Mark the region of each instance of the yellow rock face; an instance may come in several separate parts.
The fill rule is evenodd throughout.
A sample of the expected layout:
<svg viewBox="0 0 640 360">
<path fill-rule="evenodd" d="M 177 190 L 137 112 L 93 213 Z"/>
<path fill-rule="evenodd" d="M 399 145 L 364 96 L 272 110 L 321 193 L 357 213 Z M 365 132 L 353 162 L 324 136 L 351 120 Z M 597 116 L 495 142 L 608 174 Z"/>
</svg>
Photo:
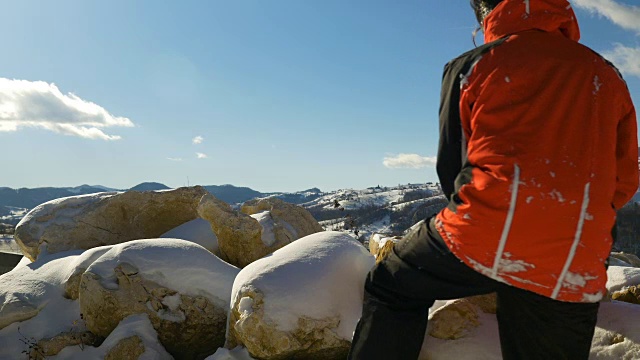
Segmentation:
<svg viewBox="0 0 640 360">
<path fill-rule="evenodd" d="M 339 318 L 312 319 L 307 317 L 299 318 L 295 329 L 291 331 L 282 331 L 265 319 L 263 295 L 259 291 L 251 290 L 245 290 L 237 297 L 238 301 L 233 307 L 230 315 L 229 326 L 229 332 L 225 348 L 233 348 L 239 345 L 245 346 L 253 357 L 261 359 L 278 360 L 298 359 L 303 360 L 341 360 L 347 357 L 350 346 L 349 342 L 338 337 L 333 330 L 337 328 L 340 322 Z M 243 298 L 251 303 L 251 310 L 240 309 L 239 303 Z"/>
<path fill-rule="evenodd" d="M 137 336 L 133 336 L 123 339 L 117 344 L 113 347 L 109 351 L 104 358 L 106 360 L 137 360 L 145 351 L 145 347 L 142 340 Z"/>
<path fill-rule="evenodd" d="M 50 201 L 35 208 L 20 222 L 16 229 L 15 238 L 25 256 L 34 261 L 38 256 L 42 247 L 46 245 L 46 252 L 51 253 L 77 249 L 88 249 L 100 246 L 117 244 L 137 239 L 156 238 L 179 225 L 197 218 L 197 207 L 201 199 L 207 192 L 204 188 L 197 186 L 165 191 L 148 191 L 144 192 L 132 191 L 121 193 L 105 193 L 77 196 Z"/>
<path fill-rule="evenodd" d="M 224 344 L 227 313 L 227 309 L 216 306 L 207 299 L 200 296 L 195 297 L 179 294 L 175 291 L 161 286 L 140 276 L 133 265 L 121 262 L 114 270 L 118 285 L 117 289 L 105 288 L 102 279 L 94 273 L 83 272 L 79 288 L 79 297 L 80 309 L 87 327 L 92 333 L 106 338 L 124 318 L 134 314 L 147 314 L 163 347 L 177 359 L 197 358 L 212 353 Z M 174 308 L 170 307 L 166 298 L 179 296 L 178 305 Z"/>
<path fill-rule="evenodd" d="M 634 304 L 640 304 L 640 287 L 636 286 L 632 286 L 616 292 L 611 295 L 611 299 L 614 300 L 621 301 Z"/>
<path fill-rule="evenodd" d="M 429 329 L 428 334 L 436 338 L 453 340 L 461 338 L 467 335 L 470 330 L 480 325 L 479 318 L 479 312 L 495 314 L 496 310 L 496 294 L 485 295 L 477 296 L 456 300 L 436 310 L 431 316 L 429 323 Z"/>
<path fill-rule="evenodd" d="M 301 207 L 286 203 L 278 199 L 264 199 L 246 203 L 239 212 L 235 211 L 226 203 L 216 198 L 212 195 L 206 195 L 202 199 L 198 208 L 198 212 L 200 217 L 209 221 L 218 239 L 220 257 L 229 263 L 241 268 L 275 251 L 300 238 L 324 230 L 306 209 Z M 250 216 L 264 211 L 269 211 L 273 226 L 273 239 L 269 242 L 265 242 L 263 238 L 263 229 L 259 222 Z"/>
</svg>

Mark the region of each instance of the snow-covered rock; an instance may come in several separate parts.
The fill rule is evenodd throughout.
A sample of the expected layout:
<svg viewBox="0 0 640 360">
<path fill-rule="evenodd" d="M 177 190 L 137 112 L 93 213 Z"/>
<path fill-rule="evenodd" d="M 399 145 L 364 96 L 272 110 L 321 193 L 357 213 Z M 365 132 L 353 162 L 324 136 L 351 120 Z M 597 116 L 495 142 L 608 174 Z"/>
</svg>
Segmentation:
<svg viewBox="0 0 640 360">
<path fill-rule="evenodd" d="M 640 306 L 616 301 L 607 302 L 601 303 L 598 315 L 598 321 L 591 348 L 590 360 L 605 360 L 614 359 L 631 360 L 640 359 L 640 322 L 636 320 L 640 318 Z"/>
<path fill-rule="evenodd" d="M 401 240 L 402 237 L 396 236 L 390 236 L 377 233 L 373 233 L 369 240 L 369 250 L 371 254 L 377 257 L 382 248 L 386 246 L 391 246 Z"/>
<path fill-rule="evenodd" d="M 206 195 L 202 199 L 198 208 L 198 212 L 201 217 L 209 221 L 218 239 L 219 253 L 222 259 L 239 267 L 244 267 L 254 261 L 263 257 L 301 237 L 322 230 L 320 226 L 306 210 L 298 206 L 285 203 L 278 199 L 265 199 L 250 203 L 244 207 L 242 212 L 235 211 L 226 203 L 216 198 L 212 195 Z"/>
<path fill-rule="evenodd" d="M 14 323 L 34 317 L 47 306 L 57 306 L 68 302 L 64 295 L 64 285 L 67 279 L 82 261 L 79 256 L 82 251 L 74 251 L 45 256 L 41 260 L 27 264 L 21 261 L 13 270 L 0 276 L 0 330 Z M 61 331 L 50 333 L 45 331 L 37 339 L 55 336 Z M 2 346 L 0 346 L 0 359 L 2 354 Z"/>
<path fill-rule="evenodd" d="M 0 359 L 13 359 L 18 357 L 23 351 L 30 352 L 29 346 L 36 346 L 41 340 L 45 340 L 41 345 L 52 345 L 47 351 L 55 351 L 60 346 L 46 340 L 59 339 L 63 341 L 64 333 L 70 341 L 71 332 L 78 334 L 85 333 L 86 329 L 80 315 L 78 302 L 64 297 L 64 285 L 69 277 L 78 268 L 86 267 L 85 262 L 89 262 L 97 257 L 106 250 L 98 248 L 90 250 L 83 256 L 79 250 L 64 252 L 48 255 L 43 255 L 33 263 L 27 259 L 22 261 L 10 272 L 0 276 Z"/>
<path fill-rule="evenodd" d="M 623 266 L 610 266 L 607 271 L 607 275 L 608 277 L 606 286 L 610 294 L 627 287 L 636 285 L 640 285 L 640 268 L 635 267 Z"/>
<path fill-rule="evenodd" d="M 36 259 L 42 251 L 53 253 L 76 249 L 89 249 L 94 247 L 121 243 L 132 240 L 157 237 L 179 225 L 197 218 L 197 206 L 203 195 L 207 193 L 203 187 L 197 186 L 165 191 L 150 191 L 146 192 L 130 191 L 122 193 L 101 193 L 56 199 L 40 205 L 28 213 L 16 227 L 15 238 L 23 253 L 32 260 Z"/>
<path fill-rule="evenodd" d="M 233 289 L 226 348 L 233 348 L 239 345 L 245 346 L 252 356 L 263 359 L 285 359 L 289 358 L 320 359 L 344 359 L 348 351 L 353 332 L 361 313 L 364 280 L 375 260 L 359 243 L 349 236 L 338 232 L 321 232 L 304 237 L 275 252 L 270 256 L 256 261 L 244 268 L 236 278 Z"/>
<path fill-rule="evenodd" d="M 273 233 L 276 242 L 280 241 L 284 241 L 289 243 L 293 241 L 311 234 L 323 231 L 323 229 L 320 225 L 307 210 L 302 207 L 287 203 L 277 198 L 264 198 L 266 199 L 253 200 L 245 203 L 241 208 L 241 212 L 251 216 L 255 215 L 268 213 L 273 222 Z M 265 229 L 263 225 L 263 235 Z"/>
<path fill-rule="evenodd" d="M 170 354 L 186 358 L 199 357 L 210 354 L 224 344 L 226 323 L 232 284 L 238 269 L 222 261 L 202 247 L 187 241 L 172 239 L 149 239 L 133 241 L 113 246 L 86 269 L 82 275 L 79 290 L 79 305 L 88 329 L 96 335 L 107 337 L 125 317 L 135 314 L 147 314 L 161 342 Z"/>
<path fill-rule="evenodd" d="M 262 257 L 277 249 L 277 246 L 266 246 L 262 239 L 262 228 L 259 222 L 253 218 L 247 215 L 233 210 L 230 205 L 210 194 L 203 197 L 198 207 L 198 215 L 209 222 L 218 239 L 218 250 L 221 258 L 229 263 L 239 267 L 244 267 L 253 261 Z"/>
<path fill-rule="evenodd" d="M 205 360 L 255 360 L 251 356 L 246 348 L 239 346 L 231 350 L 224 348 L 220 348 L 212 355 L 206 358 Z"/>
<path fill-rule="evenodd" d="M 57 350 L 66 343 L 73 344 L 73 340 L 90 329 L 94 335 L 110 338 L 126 315 L 144 313 L 161 334 L 174 329 L 173 337 L 192 337 L 183 341 L 193 347 L 183 352 L 204 355 L 212 354 L 224 341 L 226 319 L 233 281 L 239 270 L 219 259 L 201 246 L 187 241 L 174 239 L 146 239 L 115 245 L 94 248 L 83 252 L 78 250 L 42 255 L 35 262 L 23 261 L 10 272 L 0 277 L 0 359 L 12 359 L 40 341 L 42 346 Z M 94 316 L 92 300 L 97 296 L 104 296 L 103 301 L 116 301 L 130 289 L 131 298 L 122 301 L 140 300 L 142 304 L 131 305 L 128 313 L 120 309 Z M 92 328 L 96 320 L 101 320 L 101 316 L 111 317 L 115 324 L 110 330 L 100 333 Z M 80 305 L 82 300 L 91 303 L 86 312 Z M 147 352 L 151 345 L 141 336 Z M 140 295 L 141 285 L 146 287 L 144 295 Z M 157 340 L 153 340 L 157 347 L 164 348 Z M 95 358 L 78 355 L 78 359 Z M 80 286 L 82 278 L 88 279 Z"/>
<path fill-rule="evenodd" d="M 147 315 L 141 314 L 130 316 L 121 321 L 118 325 L 104 341 L 99 347 L 86 346 L 80 347 L 76 346 L 64 348 L 57 356 L 48 359 L 65 360 L 77 360 L 94 359 L 117 360 L 168 360 L 173 358 L 164 348 L 158 340 L 158 336 Z"/>
<path fill-rule="evenodd" d="M 636 304 L 640 304 L 640 268 L 628 266 L 610 266 L 607 272 L 608 274 L 607 288 L 611 299 Z M 612 254 L 611 258 L 624 264 L 635 264 L 637 257 L 634 255 L 617 253 L 616 255 Z"/>
<path fill-rule="evenodd" d="M 39 340 L 30 352 L 30 358 L 38 359 L 39 357 L 46 356 L 53 356 L 59 354 L 64 348 L 77 346 L 81 348 L 85 346 L 98 346 L 105 340 L 88 331 L 69 331 L 67 332 L 61 333 L 51 338 Z"/>
<path fill-rule="evenodd" d="M 218 241 L 216 236 L 211 227 L 210 223 L 203 219 L 199 218 L 183 224 L 161 235 L 160 238 L 170 238 L 181 239 L 193 242 L 202 246 L 213 253 L 217 255 L 218 247 Z"/>
</svg>

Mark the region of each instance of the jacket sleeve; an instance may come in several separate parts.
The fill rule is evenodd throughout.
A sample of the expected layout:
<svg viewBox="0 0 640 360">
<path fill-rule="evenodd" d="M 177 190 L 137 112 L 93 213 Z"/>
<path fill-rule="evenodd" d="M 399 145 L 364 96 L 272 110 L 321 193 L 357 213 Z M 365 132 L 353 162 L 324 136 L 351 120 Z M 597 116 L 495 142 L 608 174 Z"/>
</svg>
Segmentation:
<svg viewBox="0 0 640 360">
<path fill-rule="evenodd" d="M 454 182 L 462 167 L 463 150 L 462 133 L 459 108 L 460 90 L 460 84 L 459 75 L 461 63 L 453 61 L 445 66 L 442 83 L 441 97 L 439 117 L 440 133 L 436 168 L 442 189 L 445 196 L 449 199 L 454 192 Z"/>
<path fill-rule="evenodd" d="M 617 128 L 616 159 L 617 176 L 616 187 L 613 202 L 614 209 L 619 209 L 627 203 L 631 199 L 638 189 L 639 177 L 637 127 L 635 110 L 632 104 L 630 111 L 620 121 Z"/>
</svg>

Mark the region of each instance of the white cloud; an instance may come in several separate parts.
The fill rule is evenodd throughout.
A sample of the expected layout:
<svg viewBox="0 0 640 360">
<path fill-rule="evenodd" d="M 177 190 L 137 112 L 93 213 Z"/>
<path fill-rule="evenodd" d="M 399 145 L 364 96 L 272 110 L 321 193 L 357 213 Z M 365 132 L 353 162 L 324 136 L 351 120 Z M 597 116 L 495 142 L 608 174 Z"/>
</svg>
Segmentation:
<svg viewBox="0 0 640 360">
<path fill-rule="evenodd" d="M 179 162 L 183 160 L 182 158 L 174 158 L 168 157 L 167 160 Z"/>
<path fill-rule="evenodd" d="M 640 7 L 638 6 L 623 4 L 613 0 L 573 0 L 573 4 L 579 7 L 603 16 L 607 18 L 619 26 L 628 30 L 632 30 L 638 32 L 640 35 Z"/>
<path fill-rule="evenodd" d="M 90 139 L 113 140 L 120 140 L 120 136 L 107 134 L 101 129 L 109 127 L 132 127 L 135 125 L 127 118 L 114 116 L 102 107 L 94 103 L 82 99 L 71 93 L 63 94 L 56 85 L 40 81 L 14 80 L 0 77 L 0 131 L 16 131 L 24 127 L 42 128 L 56 133 Z"/>
<path fill-rule="evenodd" d="M 615 44 L 615 48 L 602 54 L 615 64 L 620 70 L 622 72 L 627 75 L 636 76 L 640 77 L 640 48 L 627 47 L 621 44 Z"/>
<path fill-rule="evenodd" d="M 197 136 L 193 138 L 192 141 L 193 144 L 201 144 L 204 140 L 205 139 L 201 136 Z"/>
<path fill-rule="evenodd" d="M 573 4 L 578 7 L 603 16 L 622 28 L 633 31 L 640 35 L 640 6 L 624 4 L 614 0 L 573 0 Z M 611 50 L 604 52 L 603 55 L 614 63 L 621 71 L 627 75 L 640 77 L 640 47 L 628 47 L 621 44 L 615 44 L 615 47 Z"/>
<path fill-rule="evenodd" d="M 417 154 L 398 154 L 397 156 L 387 157 L 384 158 L 383 163 L 387 168 L 397 169 L 398 168 L 409 168 L 418 169 L 430 166 L 435 166 L 436 162 L 436 157 L 424 157 Z"/>
<path fill-rule="evenodd" d="M 202 153 L 196 153 L 196 157 L 199 159 L 205 159 L 209 157 L 206 154 Z"/>
</svg>

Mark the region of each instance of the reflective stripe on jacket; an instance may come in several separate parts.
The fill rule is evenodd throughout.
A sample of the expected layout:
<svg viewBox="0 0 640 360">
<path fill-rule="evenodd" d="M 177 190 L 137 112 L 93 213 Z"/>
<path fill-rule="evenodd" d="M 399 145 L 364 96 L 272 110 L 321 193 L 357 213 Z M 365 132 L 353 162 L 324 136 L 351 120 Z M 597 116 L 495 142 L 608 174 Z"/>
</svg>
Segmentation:
<svg viewBox="0 0 640 360">
<path fill-rule="evenodd" d="M 615 211 L 632 197 L 638 186 L 638 149 L 635 111 L 626 84 L 614 67 L 595 52 L 578 43 L 580 35 L 575 15 L 567 0 L 504 0 L 484 21 L 485 44 L 448 63 L 444 73 L 440 117 L 441 135 L 437 168 L 443 190 L 450 201 L 449 206 L 437 215 L 436 227 L 454 254 L 472 268 L 494 279 L 562 301 L 579 302 L 597 302 L 605 295 L 606 274 L 605 263 L 612 245 L 611 231 L 615 221 Z"/>
</svg>

